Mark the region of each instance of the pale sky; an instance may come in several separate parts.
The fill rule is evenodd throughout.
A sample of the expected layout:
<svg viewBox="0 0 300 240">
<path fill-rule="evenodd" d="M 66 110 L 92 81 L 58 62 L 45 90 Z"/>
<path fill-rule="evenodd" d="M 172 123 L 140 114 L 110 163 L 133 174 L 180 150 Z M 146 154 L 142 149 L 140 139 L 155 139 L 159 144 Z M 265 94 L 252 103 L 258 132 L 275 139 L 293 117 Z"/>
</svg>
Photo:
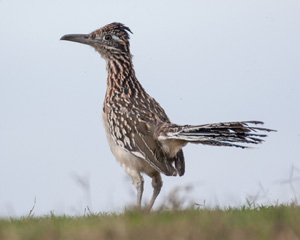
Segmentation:
<svg viewBox="0 0 300 240">
<path fill-rule="evenodd" d="M 183 177 L 163 177 L 164 185 L 155 205 L 154 210 L 163 203 L 173 189 L 193 186 L 189 192 L 180 192 L 186 204 L 193 203 L 204 204 L 209 207 L 222 206 L 238 206 L 246 204 L 246 198 L 257 195 L 256 202 L 264 204 L 285 203 L 300 197 L 300 16 L 300 2 L 296 0 L 259 0 L 249 1 L 231 0 L 169 1 L 155 0 L 146 2 L 138 1 L 76 1 L 0 0 L 0 114 L 0 216 L 26 216 L 36 201 L 34 213 L 37 217 L 48 213 L 78 215 L 83 214 L 86 206 L 95 212 L 122 211 L 128 206 L 134 204 L 136 191 L 130 179 L 115 160 L 107 144 L 101 117 L 102 105 L 106 87 L 106 75 L 105 62 L 91 47 L 59 40 L 62 35 L 72 33 L 87 33 L 115 21 L 126 24 L 134 33 L 131 37 L 131 50 L 136 73 L 139 80 L 150 95 L 160 102 L 172 121 L 179 124 L 200 124 L 226 121 L 257 120 L 265 121 L 265 126 L 279 131 L 270 134 L 265 143 L 252 150 L 192 145 L 185 146 L 186 172 Z M 152 191 L 150 179 L 145 176 L 144 204 L 150 199 Z M 288 180 L 293 166 L 293 192 L 290 184 L 281 181 Z M 84 180 L 88 182 L 89 190 L 79 183 Z"/>
</svg>

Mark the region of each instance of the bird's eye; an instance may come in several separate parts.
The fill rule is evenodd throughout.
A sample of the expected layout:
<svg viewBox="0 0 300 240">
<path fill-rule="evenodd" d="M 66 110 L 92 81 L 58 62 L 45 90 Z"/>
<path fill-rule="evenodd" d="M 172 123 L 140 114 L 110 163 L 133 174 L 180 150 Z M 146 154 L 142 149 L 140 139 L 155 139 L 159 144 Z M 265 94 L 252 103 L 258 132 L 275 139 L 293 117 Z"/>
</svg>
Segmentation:
<svg viewBox="0 0 300 240">
<path fill-rule="evenodd" d="M 105 41 L 106 39 L 108 41 L 112 39 L 112 36 L 110 35 L 105 35 L 104 39 L 105 37 Z"/>
</svg>

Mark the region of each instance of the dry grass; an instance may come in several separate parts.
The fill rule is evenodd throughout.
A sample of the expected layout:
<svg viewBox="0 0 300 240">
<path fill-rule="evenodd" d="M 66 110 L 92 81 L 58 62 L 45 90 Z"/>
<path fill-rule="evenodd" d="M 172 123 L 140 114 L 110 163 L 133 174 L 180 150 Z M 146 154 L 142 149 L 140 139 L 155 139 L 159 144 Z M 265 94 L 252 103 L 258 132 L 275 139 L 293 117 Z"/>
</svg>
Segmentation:
<svg viewBox="0 0 300 240">
<path fill-rule="evenodd" d="M 174 239 L 201 239 L 228 239 L 232 240 L 239 239 L 270 239 L 274 240 L 285 239 L 300 239 L 300 207 L 292 205 L 290 206 L 254 207 L 245 207 L 238 209 L 228 209 L 224 210 L 216 209 L 190 209 L 182 211 L 171 211 L 153 212 L 150 214 L 145 214 L 141 212 L 131 211 L 119 215 L 115 214 L 92 214 L 82 217 L 51 216 L 41 217 L 28 217 L 21 219 L 0 220 L 0 239 L 24 240 L 73 239 L 73 240 L 80 239 L 104 239 L 111 240 L 115 239 L 130 240 L 141 239 L 145 240 Z"/>
</svg>

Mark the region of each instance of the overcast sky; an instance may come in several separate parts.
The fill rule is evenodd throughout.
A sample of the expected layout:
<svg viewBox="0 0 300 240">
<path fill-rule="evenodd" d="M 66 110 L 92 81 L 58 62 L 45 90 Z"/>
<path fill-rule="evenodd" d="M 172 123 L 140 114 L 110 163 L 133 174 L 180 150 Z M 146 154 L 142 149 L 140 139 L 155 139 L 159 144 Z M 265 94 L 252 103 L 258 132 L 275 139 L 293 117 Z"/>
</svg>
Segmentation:
<svg viewBox="0 0 300 240">
<path fill-rule="evenodd" d="M 265 143 L 252 150 L 192 145 L 185 146 L 186 174 L 182 177 L 163 177 L 164 186 L 153 209 L 164 203 L 172 190 L 176 188 L 193 187 L 187 192 L 181 191 L 181 196 L 186 203 L 196 203 L 208 206 L 238 206 L 246 204 L 246 198 L 265 204 L 284 203 L 300 197 L 300 26 L 300 2 L 296 0 L 264 0 L 242 1 L 238 0 L 132 1 L 72 1 L 60 0 L 46 1 L 30 0 L 24 1 L 0 0 L 0 216 L 23 216 L 28 214 L 36 199 L 34 215 L 55 214 L 83 215 L 86 205 L 94 212 L 120 211 L 135 203 L 135 190 L 129 178 L 113 157 L 106 141 L 101 116 L 101 112 L 106 86 L 106 75 L 105 62 L 91 47 L 59 40 L 62 35 L 70 33 L 88 33 L 109 23 L 117 21 L 126 24 L 134 33 L 131 37 L 131 50 L 137 77 L 146 89 L 165 109 L 172 121 L 179 124 L 200 124 L 225 121 L 254 120 L 265 121 L 265 127 L 279 130 L 270 134 Z M 150 179 L 145 176 L 145 192 L 144 203 L 150 199 L 152 191 Z M 293 192 L 288 180 L 293 166 Z"/>
</svg>

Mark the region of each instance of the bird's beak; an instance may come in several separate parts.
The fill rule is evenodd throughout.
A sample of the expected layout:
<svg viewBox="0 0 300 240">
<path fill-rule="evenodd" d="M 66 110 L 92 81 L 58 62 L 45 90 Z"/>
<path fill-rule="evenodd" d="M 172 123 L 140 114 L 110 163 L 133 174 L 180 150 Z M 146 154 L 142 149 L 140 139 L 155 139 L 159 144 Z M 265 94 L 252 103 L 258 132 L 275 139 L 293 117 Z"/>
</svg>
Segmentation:
<svg viewBox="0 0 300 240">
<path fill-rule="evenodd" d="M 62 40 L 71 41 L 80 43 L 84 44 L 91 45 L 95 43 L 95 40 L 91 38 L 89 34 L 68 34 L 63 36 L 59 39 Z"/>
</svg>

